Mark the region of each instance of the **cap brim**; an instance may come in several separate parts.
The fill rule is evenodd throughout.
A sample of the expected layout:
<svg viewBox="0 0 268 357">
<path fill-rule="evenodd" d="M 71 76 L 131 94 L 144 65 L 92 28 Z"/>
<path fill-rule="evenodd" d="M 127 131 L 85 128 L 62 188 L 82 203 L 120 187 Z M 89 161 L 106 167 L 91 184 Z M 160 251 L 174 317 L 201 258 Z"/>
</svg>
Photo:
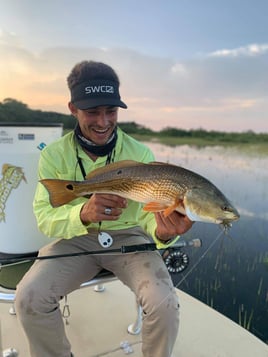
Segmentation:
<svg viewBox="0 0 268 357">
<path fill-rule="evenodd" d="M 110 98 L 91 98 L 90 100 L 86 100 L 76 101 L 72 103 L 79 109 L 84 110 L 101 106 L 111 106 L 120 107 L 126 109 L 127 107 L 127 105 L 125 103 L 118 99 Z"/>
</svg>

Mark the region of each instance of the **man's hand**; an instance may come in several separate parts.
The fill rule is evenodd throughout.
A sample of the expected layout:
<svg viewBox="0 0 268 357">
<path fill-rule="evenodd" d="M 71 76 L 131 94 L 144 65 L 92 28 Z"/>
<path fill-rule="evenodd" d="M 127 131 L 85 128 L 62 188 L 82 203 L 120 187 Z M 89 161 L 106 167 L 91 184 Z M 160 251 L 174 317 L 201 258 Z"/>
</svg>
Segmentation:
<svg viewBox="0 0 268 357">
<path fill-rule="evenodd" d="M 172 212 L 168 217 L 164 217 L 163 212 L 155 213 L 156 223 L 157 221 L 156 235 L 159 239 L 164 241 L 176 236 L 184 233 L 189 230 L 192 226 L 194 222 L 191 221 L 187 216 L 183 215 L 176 211 Z"/>
<path fill-rule="evenodd" d="M 122 209 L 127 207 L 127 200 L 123 198 L 116 195 L 108 194 L 93 194 L 90 198 L 84 205 L 81 210 L 80 214 L 80 218 L 83 224 L 86 224 L 90 222 L 96 223 L 104 220 L 108 220 L 113 221 L 118 219 L 122 212 Z M 110 214 L 105 213 L 105 209 L 110 208 Z"/>
</svg>

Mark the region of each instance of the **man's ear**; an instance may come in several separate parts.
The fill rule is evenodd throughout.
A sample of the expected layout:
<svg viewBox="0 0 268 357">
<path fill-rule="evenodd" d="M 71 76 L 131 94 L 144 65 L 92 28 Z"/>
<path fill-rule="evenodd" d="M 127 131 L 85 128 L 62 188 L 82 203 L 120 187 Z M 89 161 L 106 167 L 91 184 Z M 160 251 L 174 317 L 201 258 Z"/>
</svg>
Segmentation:
<svg viewBox="0 0 268 357">
<path fill-rule="evenodd" d="M 73 116 L 76 116 L 77 112 L 77 109 L 75 105 L 71 102 L 69 102 L 68 105 L 70 111 Z"/>
</svg>

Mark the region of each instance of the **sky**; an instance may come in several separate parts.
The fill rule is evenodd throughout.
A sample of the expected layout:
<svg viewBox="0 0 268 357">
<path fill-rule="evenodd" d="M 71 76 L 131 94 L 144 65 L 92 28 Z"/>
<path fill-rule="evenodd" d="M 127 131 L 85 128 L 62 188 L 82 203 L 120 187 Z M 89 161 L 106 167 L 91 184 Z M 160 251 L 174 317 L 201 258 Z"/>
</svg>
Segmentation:
<svg viewBox="0 0 268 357">
<path fill-rule="evenodd" d="M 0 0 L 0 102 L 7 98 L 13 98 L 26 104 L 32 109 L 69 113 L 68 102 L 70 98 L 65 79 L 75 64 L 84 60 L 92 60 L 104 62 L 112 66 L 118 73 L 121 84 L 120 91 L 122 100 L 128 105 L 128 110 L 120 109 L 119 122 L 133 121 L 154 130 L 160 130 L 167 127 L 241 132 L 251 130 L 255 132 L 268 132 L 268 0 L 79 0 Z"/>
</svg>

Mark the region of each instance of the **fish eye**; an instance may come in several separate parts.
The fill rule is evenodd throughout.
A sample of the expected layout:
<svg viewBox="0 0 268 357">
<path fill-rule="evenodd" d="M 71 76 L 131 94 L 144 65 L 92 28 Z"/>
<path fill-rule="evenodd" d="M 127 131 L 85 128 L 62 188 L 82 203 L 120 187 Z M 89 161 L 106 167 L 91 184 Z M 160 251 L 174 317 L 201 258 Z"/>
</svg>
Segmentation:
<svg viewBox="0 0 268 357">
<path fill-rule="evenodd" d="M 222 209 L 224 211 L 231 211 L 229 206 L 223 206 Z"/>
</svg>

